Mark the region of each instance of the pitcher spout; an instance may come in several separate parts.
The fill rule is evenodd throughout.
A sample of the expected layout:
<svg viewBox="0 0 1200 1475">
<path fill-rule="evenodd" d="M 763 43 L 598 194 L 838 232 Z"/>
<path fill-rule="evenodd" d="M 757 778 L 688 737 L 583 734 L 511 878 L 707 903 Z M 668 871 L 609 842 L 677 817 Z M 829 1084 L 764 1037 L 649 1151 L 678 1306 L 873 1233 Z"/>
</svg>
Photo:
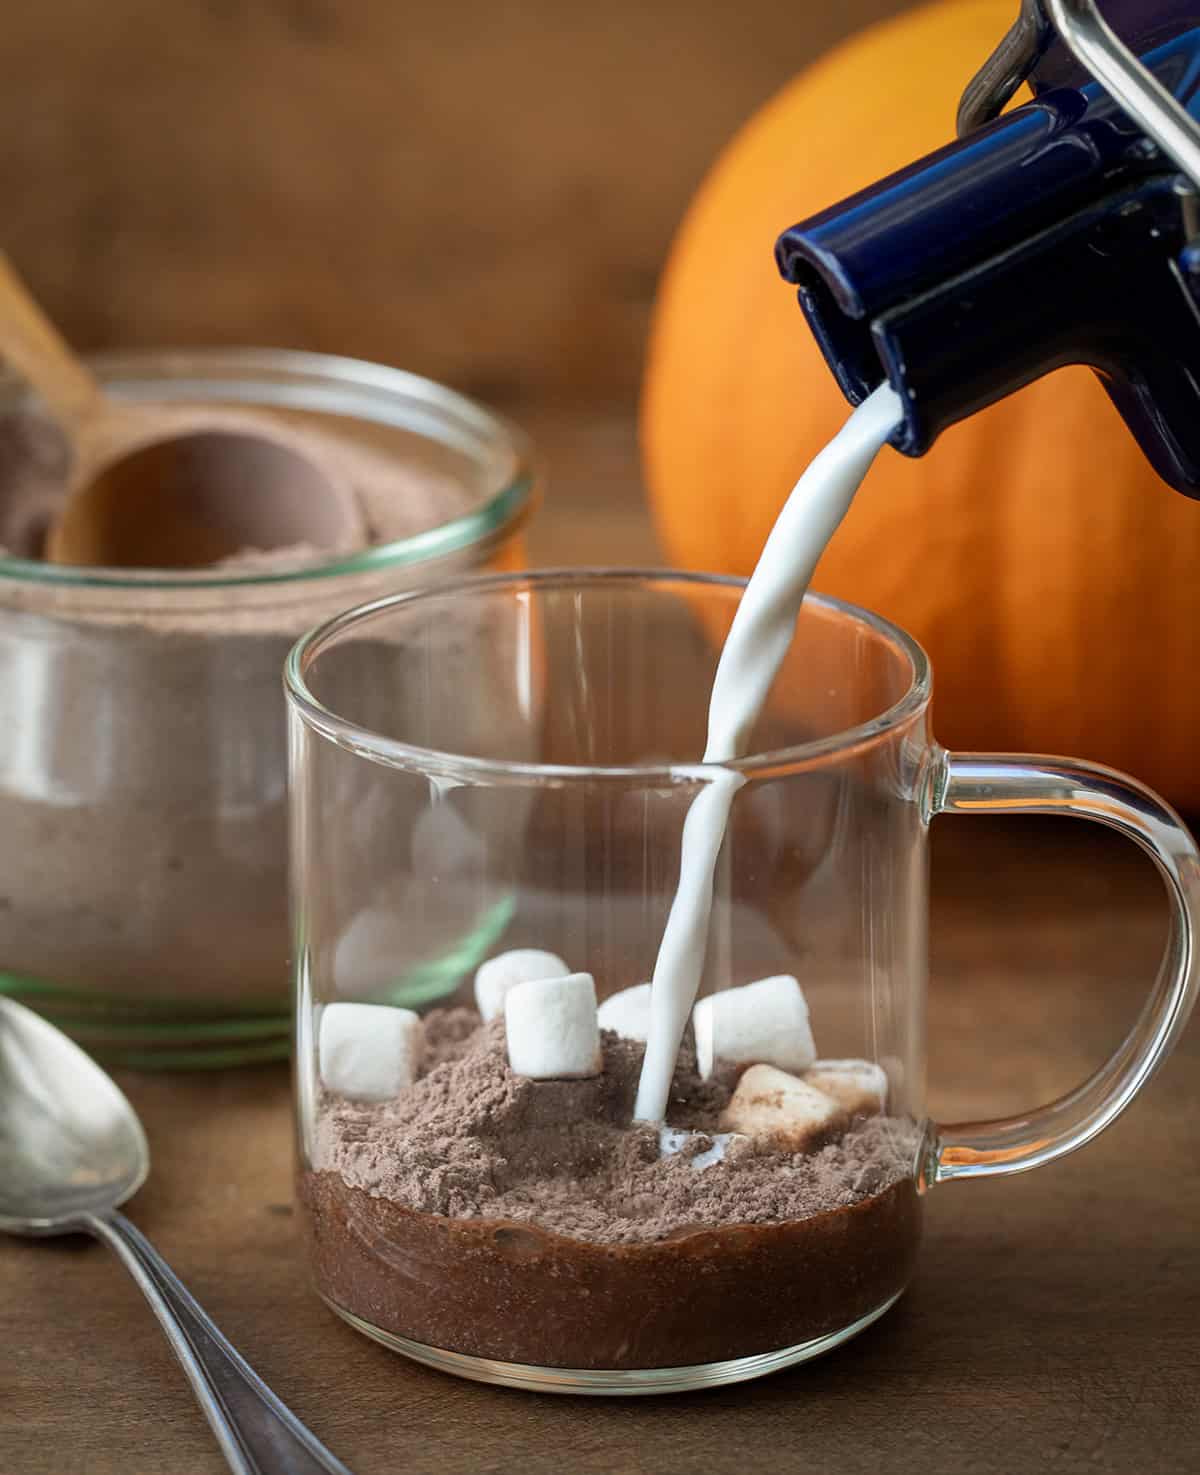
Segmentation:
<svg viewBox="0 0 1200 1475">
<path fill-rule="evenodd" d="M 1200 497 L 1200 246 L 1194 243 L 1200 218 L 1194 186 L 1103 88 L 1093 83 L 1053 89 L 881 182 L 783 233 L 776 250 L 780 271 L 796 285 L 806 318 L 846 396 L 856 404 L 886 377 L 903 401 L 905 419 L 892 442 L 907 455 L 921 456 L 945 428 L 1057 367 L 1078 362 L 1092 366 L 1159 475 L 1178 490 Z M 1152 73 L 1189 112 L 1200 111 L 1200 29 L 1193 29 L 1142 58 Z"/>
</svg>

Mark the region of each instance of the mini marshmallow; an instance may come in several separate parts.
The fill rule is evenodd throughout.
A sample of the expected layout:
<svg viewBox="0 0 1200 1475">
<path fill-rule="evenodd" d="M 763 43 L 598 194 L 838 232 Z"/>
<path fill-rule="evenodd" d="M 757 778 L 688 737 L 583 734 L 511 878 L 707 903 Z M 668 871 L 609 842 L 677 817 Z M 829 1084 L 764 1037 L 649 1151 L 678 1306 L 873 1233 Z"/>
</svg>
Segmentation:
<svg viewBox="0 0 1200 1475">
<path fill-rule="evenodd" d="M 711 1143 L 710 1147 L 692 1154 L 688 1160 L 689 1164 L 694 1170 L 701 1171 L 715 1163 L 723 1160 L 730 1145 L 739 1139 L 737 1133 L 717 1133 L 699 1134 L 693 1131 L 662 1127 L 659 1132 L 660 1154 L 665 1157 L 685 1153 L 697 1135 L 705 1135 Z"/>
<path fill-rule="evenodd" d="M 420 1016 L 408 1009 L 365 1003 L 339 1002 L 326 1005 L 321 1011 L 319 1031 L 319 1070 L 325 1087 L 358 1102 L 382 1101 L 394 1096 L 415 1081 L 423 1050 L 423 1028 Z"/>
<path fill-rule="evenodd" d="M 651 984 L 647 982 L 618 992 L 606 999 L 599 1005 L 598 1020 L 601 1028 L 612 1030 L 626 1039 L 645 1042 L 648 1037 L 650 1018 Z"/>
<path fill-rule="evenodd" d="M 809 1010 L 798 981 L 791 975 L 777 975 L 701 999 L 693 1009 L 693 1026 L 700 1075 L 706 1079 L 712 1075 L 716 1059 L 735 1064 L 766 1064 L 790 1071 L 801 1072 L 813 1064 L 817 1056 L 809 1021 Z"/>
<path fill-rule="evenodd" d="M 535 979 L 516 984 L 505 996 L 504 1007 L 509 1065 L 514 1073 L 537 1080 L 588 1077 L 601 1073 L 602 1063 L 594 981 L 589 972 L 557 977 Z"/>
<path fill-rule="evenodd" d="M 782 1150 L 797 1152 L 806 1151 L 819 1143 L 845 1117 L 836 1101 L 799 1078 L 768 1065 L 758 1064 L 746 1070 L 719 1120 L 720 1127 L 729 1131 L 769 1139 Z"/>
<path fill-rule="evenodd" d="M 477 1006 L 484 1021 L 488 1022 L 504 1013 L 505 996 L 511 988 L 531 980 L 566 977 L 571 971 L 561 958 L 550 952 L 534 949 L 518 949 L 505 952 L 484 962 L 476 971 L 474 987 Z"/>
<path fill-rule="evenodd" d="M 805 1082 L 831 1098 L 850 1116 L 874 1115 L 883 1111 L 887 1099 L 888 1078 L 881 1066 L 873 1062 L 859 1059 L 819 1060 L 802 1076 Z"/>
</svg>

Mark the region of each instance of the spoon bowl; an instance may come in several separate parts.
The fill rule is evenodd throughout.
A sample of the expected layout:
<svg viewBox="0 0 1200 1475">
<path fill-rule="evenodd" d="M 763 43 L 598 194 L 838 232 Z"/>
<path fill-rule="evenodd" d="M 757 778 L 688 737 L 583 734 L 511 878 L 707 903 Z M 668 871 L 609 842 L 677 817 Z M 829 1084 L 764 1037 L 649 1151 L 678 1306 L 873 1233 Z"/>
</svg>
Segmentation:
<svg viewBox="0 0 1200 1475">
<path fill-rule="evenodd" d="M 81 1216 L 108 1212 L 128 1200 L 146 1180 L 150 1163 L 146 1138 L 133 1108 L 112 1080 L 76 1044 L 37 1015 L 8 1000 L 0 999 L 0 1230 L 16 1234 L 51 1235 L 79 1231 Z"/>
<path fill-rule="evenodd" d="M 350 1475 L 346 1469 L 271 1391 L 222 1334 L 141 1232 L 116 1209 L 146 1181 L 150 1159 L 145 1137 L 133 1107 L 110 1078 L 86 1053 L 48 1022 L 19 1004 L 0 996 L 0 1232 L 35 1237 L 85 1232 L 107 1244 L 128 1268 L 160 1322 L 234 1475 Z"/>
</svg>

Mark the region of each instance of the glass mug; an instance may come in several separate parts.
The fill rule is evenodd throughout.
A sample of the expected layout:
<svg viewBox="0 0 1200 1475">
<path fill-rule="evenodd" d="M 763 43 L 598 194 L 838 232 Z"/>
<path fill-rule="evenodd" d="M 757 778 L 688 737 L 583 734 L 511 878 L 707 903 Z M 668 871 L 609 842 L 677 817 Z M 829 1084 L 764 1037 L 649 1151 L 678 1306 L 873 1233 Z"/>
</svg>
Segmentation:
<svg viewBox="0 0 1200 1475">
<path fill-rule="evenodd" d="M 1048 1162 L 1092 1139 L 1126 1106 L 1181 1033 L 1197 987 L 1193 934 L 1200 904 L 1200 857 L 1187 831 L 1164 803 L 1136 782 L 1085 762 L 944 752 L 930 736 L 930 666 L 916 642 L 880 617 L 812 595 L 745 760 L 718 864 L 701 998 L 711 997 L 712 1060 L 699 1060 L 690 1026 L 679 1055 L 665 1127 L 630 1122 L 644 1037 L 631 994 L 607 1011 L 603 1001 L 650 978 L 678 877 L 684 815 L 715 770 L 698 767 L 716 658 L 744 586 L 736 579 L 661 573 L 565 571 L 487 578 L 378 601 L 327 622 L 295 646 L 288 663 L 300 1198 L 316 1285 L 329 1306 L 364 1333 L 419 1360 L 468 1377 L 534 1389 L 617 1394 L 691 1389 L 764 1374 L 835 1347 L 882 1315 L 906 1289 L 918 1248 L 923 1194 L 945 1179 L 1012 1173 Z M 934 814 L 1071 812 L 1123 831 L 1154 858 L 1167 884 L 1174 920 L 1164 969 L 1136 1025 L 1112 1059 L 1070 1095 L 1017 1119 L 960 1125 L 929 1122 L 924 1091 L 928 825 Z M 586 983 L 525 986 L 490 1022 L 477 1014 L 473 978 L 482 961 L 518 948 L 556 954 L 547 971 L 590 973 L 601 1006 L 601 1056 L 573 1078 L 509 1069 L 507 1030 L 539 1046 L 595 1038 Z M 573 1023 L 555 1026 L 553 1008 L 570 994 Z"/>
</svg>

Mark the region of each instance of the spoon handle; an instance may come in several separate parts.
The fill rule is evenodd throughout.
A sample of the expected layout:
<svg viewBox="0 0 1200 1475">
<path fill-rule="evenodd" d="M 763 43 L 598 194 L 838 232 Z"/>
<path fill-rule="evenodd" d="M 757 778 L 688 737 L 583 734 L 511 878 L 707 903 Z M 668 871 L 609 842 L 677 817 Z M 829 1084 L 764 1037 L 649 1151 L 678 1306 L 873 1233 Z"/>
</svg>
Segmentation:
<svg viewBox="0 0 1200 1475">
<path fill-rule="evenodd" d="M 7 257 L 0 251 L 0 360 L 6 361 L 39 392 L 62 429 L 74 440 L 96 415 L 103 402 L 99 386 L 88 368 L 76 357 L 20 279 Z"/>
<path fill-rule="evenodd" d="M 186 1374 L 234 1475 L 351 1475 L 345 1466 L 335 1458 L 276 1396 L 232 1346 L 141 1232 L 119 1212 L 83 1216 L 80 1226 L 112 1248 L 130 1272 L 150 1304 Z"/>
</svg>

